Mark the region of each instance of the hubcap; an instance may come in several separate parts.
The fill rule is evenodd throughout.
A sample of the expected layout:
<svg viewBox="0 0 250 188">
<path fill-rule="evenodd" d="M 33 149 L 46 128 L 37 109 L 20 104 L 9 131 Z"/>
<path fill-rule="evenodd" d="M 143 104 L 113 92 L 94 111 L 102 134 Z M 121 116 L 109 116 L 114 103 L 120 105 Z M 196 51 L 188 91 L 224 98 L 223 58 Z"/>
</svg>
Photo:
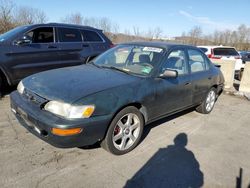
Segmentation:
<svg viewBox="0 0 250 188">
<path fill-rule="evenodd" d="M 213 107 L 215 102 L 216 96 L 215 92 L 212 90 L 208 93 L 208 95 L 206 101 L 206 109 L 209 113 L 211 111 Z"/>
<path fill-rule="evenodd" d="M 127 149 L 131 147 L 135 142 L 138 139 L 140 131 L 140 122 L 139 118 L 136 114 L 132 113 L 127 113 L 129 114 L 124 115 L 117 123 L 114 129 L 113 134 L 112 140 L 114 145 L 117 149 L 122 151 Z"/>
</svg>

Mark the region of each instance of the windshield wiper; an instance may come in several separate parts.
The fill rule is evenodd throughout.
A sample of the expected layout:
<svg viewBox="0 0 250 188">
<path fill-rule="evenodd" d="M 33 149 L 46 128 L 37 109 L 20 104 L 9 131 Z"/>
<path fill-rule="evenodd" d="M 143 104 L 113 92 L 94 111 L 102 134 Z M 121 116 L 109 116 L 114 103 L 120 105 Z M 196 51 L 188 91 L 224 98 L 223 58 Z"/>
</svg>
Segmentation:
<svg viewBox="0 0 250 188">
<path fill-rule="evenodd" d="M 93 65 L 99 68 L 102 68 L 102 66 L 95 64 L 94 61 L 91 61 L 86 64 L 89 64 Z"/>
<path fill-rule="evenodd" d="M 126 70 L 118 68 L 114 66 L 102 66 L 100 67 L 107 68 L 115 70 L 128 74 L 130 74 L 129 71 L 130 70 Z"/>
</svg>

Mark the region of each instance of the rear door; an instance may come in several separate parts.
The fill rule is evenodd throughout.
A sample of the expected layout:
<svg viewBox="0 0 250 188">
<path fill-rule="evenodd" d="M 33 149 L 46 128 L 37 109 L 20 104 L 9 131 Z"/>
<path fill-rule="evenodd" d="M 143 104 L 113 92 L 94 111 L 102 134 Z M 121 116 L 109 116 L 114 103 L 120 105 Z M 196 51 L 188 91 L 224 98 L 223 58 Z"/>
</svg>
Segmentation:
<svg viewBox="0 0 250 188">
<path fill-rule="evenodd" d="M 191 75 L 191 79 L 193 94 L 192 104 L 197 104 L 204 100 L 204 98 L 206 95 L 211 86 L 211 82 L 212 76 L 210 70 L 209 72 L 210 66 L 208 60 L 203 53 L 202 54 L 199 50 L 190 48 L 190 49 L 187 50 L 188 54 L 188 58 Z"/>
<path fill-rule="evenodd" d="M 52 27 L 38 27 L 27 32 L 20 37 L 24 36 L 32 42 L 28 43 L 18 44 L 13 44 L 11 50 L 8 54 L 8 62 L 11 68 L 11 73 L 13 76 L 13 80 L 17 81 L 29 75 L 56 67 L 55 65 L 59 63 L 58 47 L 58 43 L 55 42 L 55 29 Z"/>
<path fill-rule="evenodd" d="M 84 42 L 88 43 L 90 46 L 92 50 L 92 55 L 90 56 L 96 56 L 102 53 L 108 49 L 110 48 L 110 46 L 97 31 L 92 30 L 82 29 L 81 31 L 82 33 Z"/>
<path fill-rule="evenodd" d="M 59 44 L 60 48 L 60 52 L 61 66 L 70 66 L 83 64 L 88 57 L 91 53 L 91 49 L 88 43 L 84 42 L 82 36 L 82 35 L 79 29 L 74 28 L 58 27 L 57 29 Z"/>
</svg>

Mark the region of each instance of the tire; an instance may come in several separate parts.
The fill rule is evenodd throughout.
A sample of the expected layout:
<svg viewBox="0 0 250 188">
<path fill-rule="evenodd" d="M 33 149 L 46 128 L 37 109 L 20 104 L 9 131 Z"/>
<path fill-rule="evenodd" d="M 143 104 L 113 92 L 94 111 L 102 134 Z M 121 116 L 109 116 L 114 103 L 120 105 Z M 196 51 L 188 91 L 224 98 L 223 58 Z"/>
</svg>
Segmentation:
<svg viewBox="0 0 250 188">
<path fill-rule="evenodd" d="M 215 102 L 216 102 L 217 97 L 217 93 L 215 88 L 211 88 L 207 94 L 205 99 L 196 109 L 197 112 L 204 114 L 208 114 L 213 110 Z"/>
<path fill-rule="evenodd" d="M 110 125 L 105 138 L 101 143 L 102 148 L 111 153 L 115 155 L 122 155 L 127 153 L 134 149 L 138 144 L 141 138 L 143 131 L 144 123 L 144 119 L 142 115 L 138 109 L 132 106 L 129 106 L 120 111 L 113 119 Z"/>
</svg>

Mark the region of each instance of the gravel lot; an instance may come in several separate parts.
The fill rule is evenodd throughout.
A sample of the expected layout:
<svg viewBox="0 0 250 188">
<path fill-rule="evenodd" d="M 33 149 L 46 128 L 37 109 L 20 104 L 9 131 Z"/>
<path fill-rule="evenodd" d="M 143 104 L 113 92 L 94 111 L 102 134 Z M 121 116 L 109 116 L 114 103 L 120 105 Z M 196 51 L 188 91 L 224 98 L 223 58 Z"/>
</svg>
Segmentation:
<svg viewBox="0 0 250 188">
<path fill-rule="evenodd" d="M 247 187 L 250 183 L 250 102 L 244 99 L 223 94 L 219 99 L 213 111 L 210 115 L 201 115 L 194 111 L 187 111 L 157 122 L 146 127 L 143 141 L 140 144 L 135 150 L 123 156 L 113 156 L 97 146 L 86 149 L 75 148 L 71 149 L 59 149 L 49 145 L 28 132 L 16 121 L 9 108 L 9 97 L 7 96 L 0 101 L 0 187 L 97 187 L 153 187 L 189 186 L 196 187 L 202 186 L 207 187 L 236 187 L 237 178 L 242 167 L 242 178 L 238 178 L 238 186 L 241 182 L 243 187 Z"/>
</svg>

